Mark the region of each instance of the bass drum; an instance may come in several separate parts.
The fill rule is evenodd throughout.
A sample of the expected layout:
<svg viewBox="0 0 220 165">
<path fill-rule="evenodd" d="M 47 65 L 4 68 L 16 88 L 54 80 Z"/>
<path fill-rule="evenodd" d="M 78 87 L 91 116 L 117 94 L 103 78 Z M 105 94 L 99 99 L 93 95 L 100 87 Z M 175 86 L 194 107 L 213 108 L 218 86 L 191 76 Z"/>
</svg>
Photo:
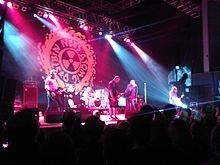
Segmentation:
<svg viewBox="0 0 220 165">
<path fill-rule="evenodd" d="M 96 98 L 94 102 L 95 107 L 100 107 L 101 105 L 101 100 L 98 98 Z"/>
</svg>

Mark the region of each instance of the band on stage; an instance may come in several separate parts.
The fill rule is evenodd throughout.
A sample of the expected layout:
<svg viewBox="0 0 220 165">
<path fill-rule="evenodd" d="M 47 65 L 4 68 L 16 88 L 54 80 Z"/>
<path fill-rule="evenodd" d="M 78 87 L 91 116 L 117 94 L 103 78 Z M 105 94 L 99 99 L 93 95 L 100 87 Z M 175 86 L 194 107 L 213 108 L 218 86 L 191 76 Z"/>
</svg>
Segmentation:
<svg viewBox="0 0 220 165">
<path fill-rule="evenodd" d="M 80 107 L 82 108 L 107 109 L 110 117 L 110 119 L 117 119 L 118 109 L 123 109 L 125 116 L 129 113 L 135 112 L 140 108 L 137 104 L 139 99 L 140 104 L 138 105 L 143 105 L 141 98 L 138 94 L 138 87 L 135 80 L 130 80 L 125 89 L 122 93 L 118 91 L 118 85 L 121 79 L 117 74 L 108 84 L 106 89 L 95 90 L 89 86 L 83 88 L 82 92 L 79 92 L 80 100 L 79 104 L 84 105 Z M 47 93 L 47 111 L 55 110 L 62 111 L 66 110 L 65 108 L 64 97 L 68 91 L 68 87 L 61 87 L 56 77 L 58 72 L 54 69 L 50 69 L 49 76 L 45 79 L 44 83 L 44 87 Z M 67 104 L 68 103 L 74 104 L 74 100 L 68 100 Z M 79 108 L 78 104 L 75 108 Z M 70 106 L 73 107 L 75 106 Z"/>
</svg>

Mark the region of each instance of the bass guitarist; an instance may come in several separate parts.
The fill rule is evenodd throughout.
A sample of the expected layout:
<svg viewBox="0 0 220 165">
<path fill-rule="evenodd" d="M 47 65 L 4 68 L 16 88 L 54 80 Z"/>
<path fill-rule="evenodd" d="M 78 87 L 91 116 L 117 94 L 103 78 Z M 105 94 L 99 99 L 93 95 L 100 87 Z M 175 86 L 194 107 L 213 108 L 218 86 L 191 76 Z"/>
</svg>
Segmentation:
<svg viewBox="0 0 220 165">
<path fill-rule="evenodd" d="M 110 119 L 115 119 L 117 120 L 118 118 L 116 116 L 118 104 L 118 97 L 120 94 L 117 89 L 118 88 L 117 84 L 119 83 L 120 79 L 120 78 L 117 74 L 108 84 L 109 101 L 110 107 L 109 111 Z"/>
<path fill-rule="evenodd" d="M 51 111 L 52 105 L 53 107 L 54 103 L 56 103 L 58 107 L 58 111 L 63 111 L 63 106 L 64 108 L 62 94 L 62 90 L 59 86 L 58 82 L 57 82 L 56 77 L 57 71 L 55 69 L 51 69 L 53 70 L 50 70 L 50 74 L 45 80 L 45 89 L 47 92 L 47 101 L 48 99 L 47 111 Z"/>
</svg>

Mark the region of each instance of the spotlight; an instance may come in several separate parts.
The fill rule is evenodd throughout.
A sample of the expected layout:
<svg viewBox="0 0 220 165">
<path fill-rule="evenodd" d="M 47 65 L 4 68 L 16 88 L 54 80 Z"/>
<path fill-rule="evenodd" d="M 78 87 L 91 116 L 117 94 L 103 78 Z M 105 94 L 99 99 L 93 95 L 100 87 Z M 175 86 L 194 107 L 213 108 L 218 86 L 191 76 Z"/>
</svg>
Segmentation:
<svg viewBox="0 0 220 165">
<path fill-rule="evenodd" d="M 23 6 L 22 5 L 21 11 L 26 12 L 27 11 L 27 7 Z"/>
<path fill-rule="evenodd" d="M 43 15 L 44 18 L 48 18 L 49 17 L 48 13 L 45 12 Z"/>
<path fill-rule="evenodd" d="M 99 35 L 101 36 L 103 34 L 100 30 Z"/>
<path fill-rule="evenodd" d="M 80 26 L 81 30 L 84 26 L 82 23 Z"/>
<path fill-rule="evenodd" d="M 180 69 L 180 66 L 175 66 L 176 70 Z"/>
<path fill-rule="evenodd" d="M 84 26 L 83 28 L 86 32 L 88 30 L 88 26 Z"/>
<path fill-rule="evenodd" d="M 19 5 L 15 3 L 12 4 L 12 5 L 14 9 L 19 9 Z"/>
<path fill-rule="evenodd" d="M 60 20 L 61 23 L 64 23 L 65 21 L 64 17 L 63 19 L 62 17 Z"/>
<path fill-rule="evenodd" d="M 33 16 L 36 18 L 37 16 L 36 12 Z"/>
<path fill-rule="evenodd" d="M 65 20 L 66 25 L 67 24 L 70 24 L 70 21 L 69 20 Z"/>
<path fill-rule="evenodd" d="M 0 0 L 0 4 L 4 5 L 2 4 L 4 4 L 4 0 Z"/>
<path fill-rule="evenodd" d="M 132 41 L 128 38 L 124 38 L 124 41 L 128 43 L 130 43 Z"/>
<path fill-rule="evenodd" d="M 49 17 L 52 21 L 57 19 L 55 17 L 53 14 L 49 13 Z"/>
<path fill-rule="evenodd" d="M 43 16 L 43 13 L 40 9 L 37 14 L 40 18 L 41 17 Z"/>
<path fill-rule="evenodd" d="M 131 41 L 129 38 L 125 41 L 128 43 L 132 42 Z"/>
<path fill-rule="evenodd" d="M 132 42 L 131 45 L 133 47 L 136 45 Z"/>
<path fill-rule="evenodd" d="M 105 39 L 111 39 L 112 37 L 112 35 L 106 34 L 105 37 Z"/>
<path fill-rule="evenodd" d="M 22 6 L 21 9 L 21 11 L 26 12 L 27 11 L 27 7 L 26 6 Z"/>
<path fill-rule="evenodd" d="M 7 2 L 7 6 L 10 8 L 12 8 L 12 2 Z"/>
</svg>

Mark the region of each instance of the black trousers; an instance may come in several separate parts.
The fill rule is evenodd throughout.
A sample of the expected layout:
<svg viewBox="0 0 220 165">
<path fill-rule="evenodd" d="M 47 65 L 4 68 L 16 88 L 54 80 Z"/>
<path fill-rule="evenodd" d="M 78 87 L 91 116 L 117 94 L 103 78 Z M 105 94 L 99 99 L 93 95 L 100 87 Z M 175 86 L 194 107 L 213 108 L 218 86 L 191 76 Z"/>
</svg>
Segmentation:
<svg viewBox="0 0 220 165">
<path fill-rule="evenodd" d="M 64 107 L 63 102 L 63 95 L 60 95 L 55 98 L 52 98 L 48 92 L 47 95 L 47 101 L 48 99 L 47 111 L 51 111 L 51 110 L 56 104 L 56 109 L 59 111 L 63 111 Z"/>
</svg>

